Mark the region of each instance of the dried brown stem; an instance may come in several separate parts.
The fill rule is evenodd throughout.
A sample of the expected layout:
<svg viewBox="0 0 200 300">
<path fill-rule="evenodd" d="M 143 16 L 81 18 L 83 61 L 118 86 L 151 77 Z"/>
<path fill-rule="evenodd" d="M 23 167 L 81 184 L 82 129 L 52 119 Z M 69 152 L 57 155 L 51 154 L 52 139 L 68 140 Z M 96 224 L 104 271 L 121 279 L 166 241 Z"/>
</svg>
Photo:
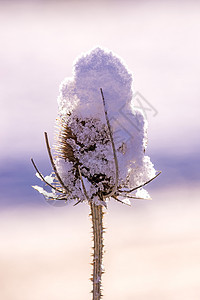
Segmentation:
<svg viewBox="0 0 200 300">
<path fill-rule="evenodd" d="M 152 198 L 145 198 L 133 196 L 125 195 L 127 196 L 123 196 L 128 198 L 130 199 L 141 200 L 152 200 Z"/>
<path fill-rule="evenodd" d="M 47 132 L 43 133 L 45 134 L 45 140 L 47 148 L 47 150 L 49 155 L 50 161 L 56 176 L 62 187 L 67 191 L 68 191 L 68 189 L 63 182 L 58 172 L 53 159 L 51 152 L 49 143 L 48 138 Z"/>
<path fill-rule="evenodd" d="M 36 171 L 39 175 L 42 181 L 52 188 L 53 189 L 57 191 L 58 192 L 62 193 L 64 192 L 58 189 L 54 186 L 47 182 L 44 177 L 40 172 L 35 163 L 33 159 L 31 157 L 31 161 Z"/>
<path fill-rule="evenodd" d="M 129 190 L 118 190 L 118 192 L 122 193 L 126 193 L 124 194 L 129 193 L 130 193 L 144 186 L 152 181 L 161 174 L 161 170 L 159 173 L 148 181 L 136 187 Z"/>
<path fill-rule="evenodd" d="M 103 209 L 102 205 L 97 205 L 91 201 L 90 204 L 91 214 L 92 218 L 93 238 L 93 244 L 94 242 L 93 249 L 93 264 L 92 262 L 93 268 L 93 272 L 91 280 L 92 280 L 93 284 L 93 288 L 92 292 L 93 296 L 93 300 L 100 300 L 102 295 L 101 287 L 102 269 L 103 248 Z"/>
<path fill-rule="evenodd" d="M 113 198 L 119 202 L 125 205 L 132 206 L 130 204 L 126 203 L 121 200 L 116 197 L 118 196 L 113 195 L 112 198 Z"/>
<path fill-rule="evenodd" d="M 111 126 L 109 120 L 104 97 L 102 88 L 100 89 L 103 103 L 105 116 L 107 124 L 110 137 L 113 153 L 115 165 L 115 185 L 113 187 L 111 192 L 104 196 L 104 198 L 106 198 L 110 197 L 114 195 L 116 191 L 118 186 L 119 174 L 119 169 L 117 157 L 116 152 L 114 141 L 113 137 L 112 132 Z"/>
<path fill-rule="evenodd" d="M 85 185 L 82 177 L 81 171 L 79 165 L 77 166 L 78 168 L 78 170 L 81 182 L 84 194 L 86 198 L 86 201 L 87 199 L 89 203 L 89 199 L 86 188 L 85 189 Z"/>
</svg>

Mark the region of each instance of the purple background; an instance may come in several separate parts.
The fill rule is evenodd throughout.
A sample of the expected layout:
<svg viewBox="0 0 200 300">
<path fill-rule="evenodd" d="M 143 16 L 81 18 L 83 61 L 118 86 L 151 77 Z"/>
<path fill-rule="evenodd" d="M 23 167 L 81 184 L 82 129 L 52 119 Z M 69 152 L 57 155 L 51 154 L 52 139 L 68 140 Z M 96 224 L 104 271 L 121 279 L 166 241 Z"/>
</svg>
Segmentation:
<svg viewBox="0 0 200 300">
<path fill-rule="evenodd" d="M 105 299 L 147 300 L 200 299 L 200 264 L 199 257 L 200 247 L 199 188 L 200 178 L 200 141 L 199 137 L 200 127 L 200 91 L 199 87 L 200 69 L 200 1 L 195 1 L 30 1 L 0 1 L 0 258 L 0 298 L 6 300 L 65 300 L 88 299 L 91 286 L 88 279 L 90 275 L 90 224 L 87 204 L 57 208 L 46 203 L 45 199 L 30 186 L 40 184 L 29 158 L 34 158 L 41 171 L 45 175 L 49 174 L 51 169 L 44 142 L 43 132 L 47 130 L 52 145 L 57 111 L 57 99 L 60 81 L 72 75 L 73 60 L 80 54 L 98 45 L 108 48 L 122 57 L 134 75 L 134 88 L 158 111 L 157 115 L 153 117 L 153 111 L 146 111 L 149 124 L 148 135 L 149 139 L 147 152 L 158 171 L 162 169 L 162 174 L 147 187 L 154 201 L 134 201 L 131 209 L 113 201 L 108 205 L 108 213 L 105 217 L 106 235 L 105 273 L 103 280 L 105 291 Z"/>
</svg>

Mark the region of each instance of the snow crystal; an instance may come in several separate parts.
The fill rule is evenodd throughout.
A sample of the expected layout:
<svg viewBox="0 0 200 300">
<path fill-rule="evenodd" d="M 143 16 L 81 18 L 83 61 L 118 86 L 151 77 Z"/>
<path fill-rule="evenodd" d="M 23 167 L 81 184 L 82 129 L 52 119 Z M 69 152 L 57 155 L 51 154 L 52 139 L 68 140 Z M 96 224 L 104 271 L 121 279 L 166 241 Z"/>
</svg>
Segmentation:
<svg viewBox="0 0 200 300">
<path fill-rule="evenodd" d="M 37 186 L 31 186 L 40 193 L 44 195 L 45 197 L 50 198 L 56 198 L 56 195 L 53 193 L 48 192 L 41 187 Z"/>
<path fill-rule="evenodd" d="M 144 188 L 139 188 L 141 189 L 138 189 L 136 193 L 136 197 L 141 198 L 148 200 L 151 200 L 151 198 L 149 194 Z"/>
</svg>

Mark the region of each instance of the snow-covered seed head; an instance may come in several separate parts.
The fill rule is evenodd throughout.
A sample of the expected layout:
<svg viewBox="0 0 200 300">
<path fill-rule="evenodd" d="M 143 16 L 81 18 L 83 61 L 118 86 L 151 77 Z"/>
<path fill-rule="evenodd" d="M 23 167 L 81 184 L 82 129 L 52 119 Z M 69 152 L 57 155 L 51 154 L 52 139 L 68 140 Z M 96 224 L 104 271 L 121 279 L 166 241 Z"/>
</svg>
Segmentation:
<svg viewBox="0 0 200 300">
<path fill-rule="evenodd" d="M 73 77 L 65 79 L 60 86 L 60 93 L 58 98 L 59 114 L 57 120 L 57 125 L 55 147 L 55 164 L 56 170 L 63 182 L 63 186 L 59 186 L 57 178 L 52 175 L 56 186 L 63 190 L 59 193 L 53 188 L 50 198 L 58 199 L 62 198 L 68 201 L 73 200 L 80 202 L 86 200 L 91 201 L 97 204 L 104 204 L 111 196 L 117 200 L 127 203 L 127 198 L 137 197 L 132 193 L 155 177 L 155 170 L 149 158 L 144 154 L 147 139 L 146 134 L 147 125 L 142 114 L 134 108 L 132 101 L 132 75 L 118 57 L 112 53 L 101 48 L 96 48 L 77 59 L 74 65 Z"/>
</svg>

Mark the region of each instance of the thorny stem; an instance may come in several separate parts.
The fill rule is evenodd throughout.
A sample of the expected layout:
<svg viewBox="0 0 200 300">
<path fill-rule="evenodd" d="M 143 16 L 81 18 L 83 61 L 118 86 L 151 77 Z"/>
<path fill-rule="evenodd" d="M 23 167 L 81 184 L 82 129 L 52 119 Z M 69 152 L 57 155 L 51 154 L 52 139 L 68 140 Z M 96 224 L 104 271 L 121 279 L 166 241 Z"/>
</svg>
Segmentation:
<svg viewBox="0 0 200 300">
<path fill-rule="evenodd" d="M 103 249 L 103 229 L 104 231 L 103 224 L 103 209 L 102 205 L 97 205 L 91 201 L 90 202 L 90 207 L 92 220 L 93 238 L 93 263 L 92 261 L 93 268 L 93 272 L 91 280 L 93 283 L 93 291 L 92 289 L 93 300 L 100 300 L 102 295 L 101 284 L 101 279 L 103 271 L 102 270 Z"/>
</svg>

